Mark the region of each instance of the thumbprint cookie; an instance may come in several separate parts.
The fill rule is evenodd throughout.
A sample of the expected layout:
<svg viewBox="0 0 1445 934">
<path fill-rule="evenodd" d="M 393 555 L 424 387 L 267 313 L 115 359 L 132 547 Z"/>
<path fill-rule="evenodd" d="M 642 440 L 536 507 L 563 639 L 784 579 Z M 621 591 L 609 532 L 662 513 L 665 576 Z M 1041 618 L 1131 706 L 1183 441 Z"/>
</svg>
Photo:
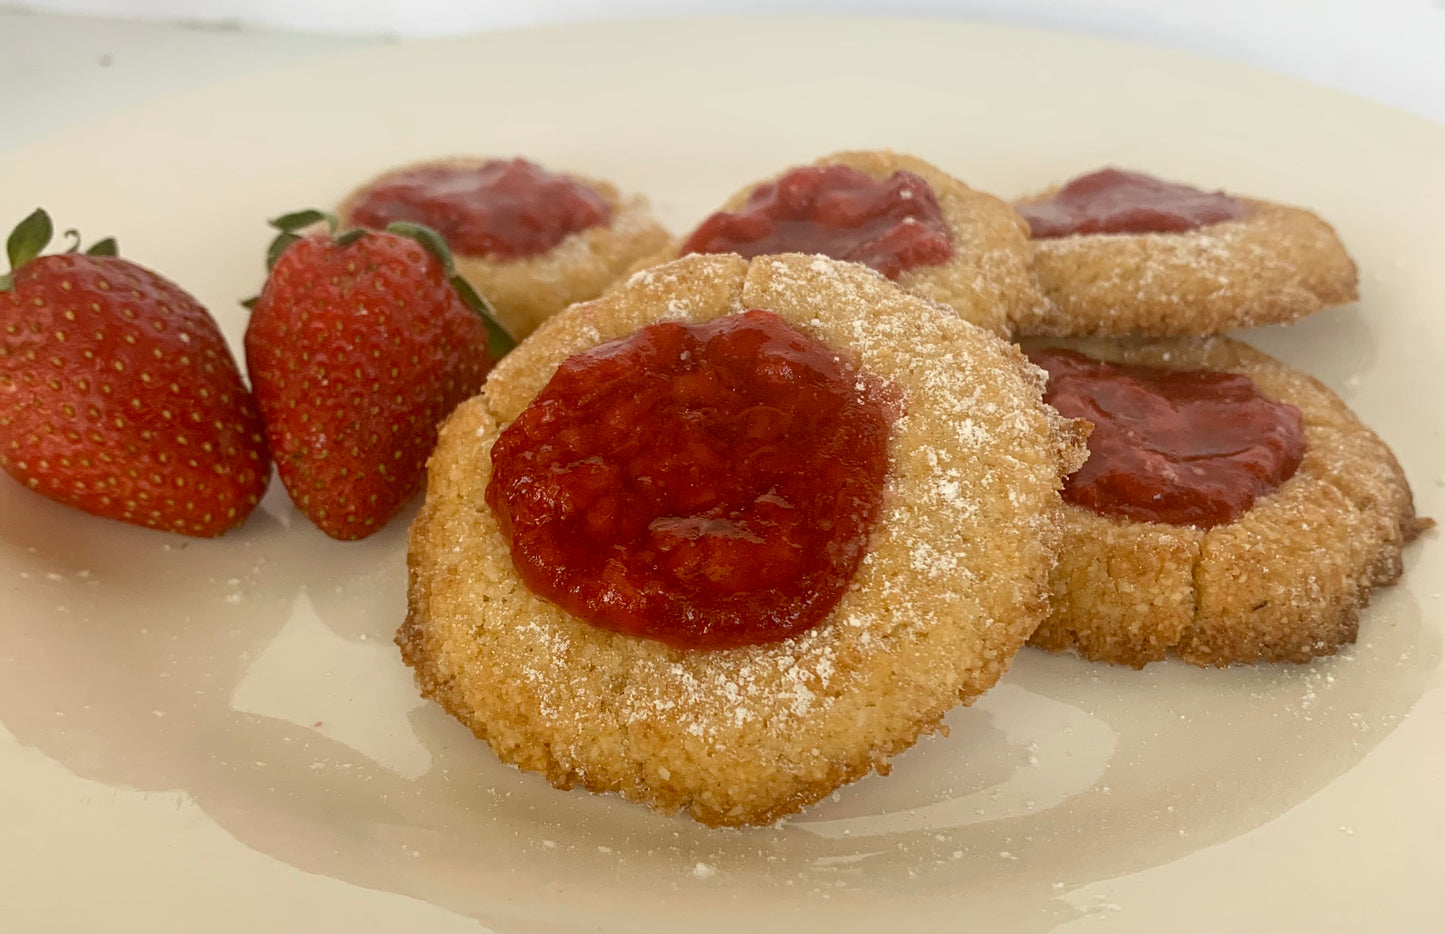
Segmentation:
<svg viewBox="0 0 1445 934">
<path fill-rule="evenodd" d="M 343 201 L 337 212 L 343 226 L 383 227 L 396 220 L 423 224 L 436 229 L 449 244 L 458 272 L 490 302 L 502 324 L 520 340 L 544 320 L 571 303 L 596 297 L 642 257 L 656 253 L 672 240 L 652 215 L 644 197 L 624 195 L 607 182 L 550 171 L 526 159 L 458 158 L 418 163 L 393 169 L 363 184 Z"/>
<path fill-rule="evenodd" d="M 1016 334 L 1040 336 L 1155 336 L 1210 335 L 1241 327 L 1289 322 L 1358 297 L 1356 267 L 1330 224 L 1305 209 L 1193 188 L 1136 172 L 1103 169 L 1014 204 L 1032 232 L 1036 277 L 1048 300 L 1039 316 L 1019 320 Z"/>
<path fill-rule="evenodd" d="M 807 166 L 795 167 L 737 192 L 675 247 L 653 260 L 695 253 L 735 253 L 745 258 L 789 252 L 819 254 L 868 266 L 905 288 L 955 310 L 964 319 L 1006 336 L 1017 319 L 1038 317 L 1045 303 L 1033 275 L 1027 227 L 1005 202 L 970 187 L 921 159 L 887 151 L 850 151 L 826 156 Z"/>
<path fill-rule="evenodd" d="M 1065 524 L 1050 616 L 1032 637 L 1033 645 L 1137 667 L 1171 654 L 1198 665 L 1310 660 L 1356 640 L 1359 613 L 1377 587 L 1395 583 L 1402 572 L 1402 548 L 1431 522 L 1417 519 L 1406 478 L 1388 447 L 1321 383 L 1236 340 L 1212 338 L 1120 341 L 1097 339 L 1025 343 L 1029 357 L 1050 373 L 1046 397 L 1062 414 L 1092 422 L 1087 463 L 1064 481 Z"/>
<path fill-rule="evenodd" d="M 637 273 L 623 285 L 551 318 L 495 368 L 483 390 L 448 419 L 430 464 L 426 500 L 410 534 L 408 613 L 396 639 L 421 688 L 511 764 L 543 775 L 556 787 L 615 793 L 663 812 L 684 811 L 707 825 L 768 824 L 875 770 L 994 684 L 1044 616 L 1061 514 L 1060 479 L 1083 461 L 1082 427 L 1042 403 L 1043 375 L 1014 346 L 858 264 L 789 253 L 748 260 L 735 255 L 692 255 Z"/>
</svg>

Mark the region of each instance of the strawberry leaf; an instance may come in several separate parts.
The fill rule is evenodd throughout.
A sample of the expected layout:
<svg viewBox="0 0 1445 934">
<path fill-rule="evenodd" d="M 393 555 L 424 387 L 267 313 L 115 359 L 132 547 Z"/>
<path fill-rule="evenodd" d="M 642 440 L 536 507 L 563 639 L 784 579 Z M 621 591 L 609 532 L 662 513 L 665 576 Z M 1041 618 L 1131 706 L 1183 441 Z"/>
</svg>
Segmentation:
<svg viewBox="0 0 1445 934">
<path fill-rule="evenodd" d="M 357 227 L 346 231 L 334 237 L 333 243 L 337 246 L 344 247 L 356 242 L 366 235 L 368 231 L 364 228 Z"/>
<path fill-rule="evenodd" d="M 265 261 L 268 272 L 273 269 L 280 257 L 290 245 L 301 238 L 293 233 L 281 232 L 273 240 L 267 250 Z"/>
<path fill-rule="evenodd" d="M 387 225 L 385 231 L 407 237 L 421 244 L 440 261 L 449 276 L 455 273 L 453 257 L 448 245 L 440 233 L 428 226 L 411 222 L 397 221 Z"/>
<path fill-rule="evenodd" d="M 37 208 L 34 212 L 19 223 L 9 235 L 6 246 L 10 267 L 12 273 L 28 262 L 39 256 L 49 243 L 54 233 L 50 217 L 43 209 Z"/>
<path fill-rule="evenodd" d="M 517 341 L 499 322 L 488 302 L 460 275 L 452 274 L 449 280 L 465 303 L 481 317 L 488 336 L 488 352 L 494 361 L 499 360 L 516 346 Z"/>
<path fill-rule="evenodd" d="M 313 209 L 304 209 L 299 211 L 289 213 L 268 221 L 269 225 L 281 232 L 291 234 L 324 221 L 331 232 L 335 232 L 338 222 L 336 216 L 331 213 Z"/>
<path fill-rule="evenodd" d="M 324 221 L 330 233 L 334 233 L 338 222 L 335 215 L 315 209 L 304 209 L 279 216 L 266 222 L 273 228 L 280 232 L 268 247 L 266 255 L 266 267 L 269 272 L 275 265 L 286 248 L 301 237 L 298 232 Z"/>
<path fill-rule="evenodd" d="M 456 271 L 452 254 L 444 238 L 434 228 L 410 222 L 399 221 L 388 224 L 385 231 L 415 240 L 435 256 L 442 264 L 450 282 L 463 300 L 482 320 L 488 335 L 488 351 L 493 360 L 498 360 L 516 346 L 516 340 L 497 319 L 489 303 L 462 277 Z"/>
<path fill-rule="evenodd" d="M 85 255 L 96 257 L 100 256 L 109 257 L 114 257 L 118 255 L 118 246 L 115 237 L 107 237 L 95 243 L 90 247 L 84 251 Z"/>
</svg>

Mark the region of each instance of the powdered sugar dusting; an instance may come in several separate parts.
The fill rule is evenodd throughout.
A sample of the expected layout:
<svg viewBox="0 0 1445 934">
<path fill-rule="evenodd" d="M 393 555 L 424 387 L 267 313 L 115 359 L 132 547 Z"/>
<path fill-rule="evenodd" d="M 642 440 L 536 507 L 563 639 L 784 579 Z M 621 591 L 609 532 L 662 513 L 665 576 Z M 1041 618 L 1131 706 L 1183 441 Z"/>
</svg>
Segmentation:
<svg viewBox="0 0 1445 934">
<path fill-rule="evenodd" d="M 1255 213 L 1243 219 L 1213 224 L 1183 233 L 1087 234 L 1035 240 L 1036 269 L 1053 305 L 1036 319 L 1020 322 L 1024 333 L 1041 335 L 1218 333 L 1232 328 L 1293 320 L 1329 304 L 1351 300 L 1356 294 L 1356 270 L 1330 227 L 1311 214 L 1297 209 L 1254 202 Z"/>
</svg>

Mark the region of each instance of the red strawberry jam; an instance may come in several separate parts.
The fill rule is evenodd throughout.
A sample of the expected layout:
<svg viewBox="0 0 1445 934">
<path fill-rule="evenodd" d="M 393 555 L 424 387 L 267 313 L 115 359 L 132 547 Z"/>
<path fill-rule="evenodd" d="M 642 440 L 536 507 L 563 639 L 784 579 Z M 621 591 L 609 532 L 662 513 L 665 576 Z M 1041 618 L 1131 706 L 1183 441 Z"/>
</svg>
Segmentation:
<svg viewBox="0 0 1445 934">
<path fill-rule="evenodd" d="M 1296 472 L 1306 448 L 1299 409 L 1264 396 L 1247 376 L 1224 372 L 1108 363 L 1064 349 L 1030 353 L 1031 359 L 1050 374 L 1044 399 L 1066 417 L 1088 419 L 1095 427 L 1088 441 L 1089 457 L 1081 469 L 1065 479 L 1064 499 L 1102 514 L 1139 520 L 1208 528 L 1236 520 L 1251 508 L 1256 498 L 1272 492 Z"/>
<path fill-rule="evenodd" d="M 740 212 L 717 212 L 702 223 L 683 245 L 682 253 L 736 253 L 746 258 L 787 252 L 814 253 L 867 265 L 891 279 L 914 267 L 945 263 L 953 254 L 951 235 L 934 192 L 925 180 L 912 172 L 898 171 L 882 182 L 846 165 L 797 168 L 755 189 Z"/>
<path fill-rule="evenodd" d="M 890 430 L 898 408 L 889 388 L 847 366 L 834 351 L 767 311 L 753 310 L 699 325 L 660 323 L 567 359 L 537 397 L 495 442 L 486 497 L 511 545 L 512 561 L 529 589 L 595 625 L 691 648 L 722 648 L 778 640 L 821 623 L 840 599 L 862 558 L 881 505 Z"/>
<path fill-rule="evenodd" d="M 490 161 L 478 166 L 431 164 L 389 175 L 360 194 L 348 220 L 362 226 L 381 228 L 394 221 L 416 222 L 436 229 L 456 253 L 513 260 L 547 251 L 571 234 L 611 221 L 611 207 L 598 191 L 567 176 L 551 173 L 530 161 L 519 159 Z"/>
<path fill-rule="evenodd" d="M 1018 206 L 1017 211 L 1029 223 L 1032 237 L 1038 239 L 1097 233 L 1177 233 L 1247 216 L 1250 206 L 1219 191 L 1208 192 L 1185 185 L 1168 182 L 1146 174 L 1107 168 L 1070 181 L 1047 200 Z"/>
</svg>

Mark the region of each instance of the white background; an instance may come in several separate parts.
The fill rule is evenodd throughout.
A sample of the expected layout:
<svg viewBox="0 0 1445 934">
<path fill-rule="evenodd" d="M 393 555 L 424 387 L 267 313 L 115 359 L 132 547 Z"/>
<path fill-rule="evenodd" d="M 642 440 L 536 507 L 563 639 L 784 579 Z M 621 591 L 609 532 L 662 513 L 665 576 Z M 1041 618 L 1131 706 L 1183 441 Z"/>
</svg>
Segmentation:
<svg viewBox="0 0 1445 934">
<path fill-rule="evenodd" d="M 779 0 L 479 0 L 311 0 L 34 0 L 19 7 L 112 17 L 228 24 L 357 37 L 408 37 L 444 35 L 581 20 L 739 12 L 807 12 L 931 17 L 994 22 L 1127 39 L 1252 64 L 1401 107 L 1445 121 L 1445 0 L 1015 0 Z"/>
</svg>

